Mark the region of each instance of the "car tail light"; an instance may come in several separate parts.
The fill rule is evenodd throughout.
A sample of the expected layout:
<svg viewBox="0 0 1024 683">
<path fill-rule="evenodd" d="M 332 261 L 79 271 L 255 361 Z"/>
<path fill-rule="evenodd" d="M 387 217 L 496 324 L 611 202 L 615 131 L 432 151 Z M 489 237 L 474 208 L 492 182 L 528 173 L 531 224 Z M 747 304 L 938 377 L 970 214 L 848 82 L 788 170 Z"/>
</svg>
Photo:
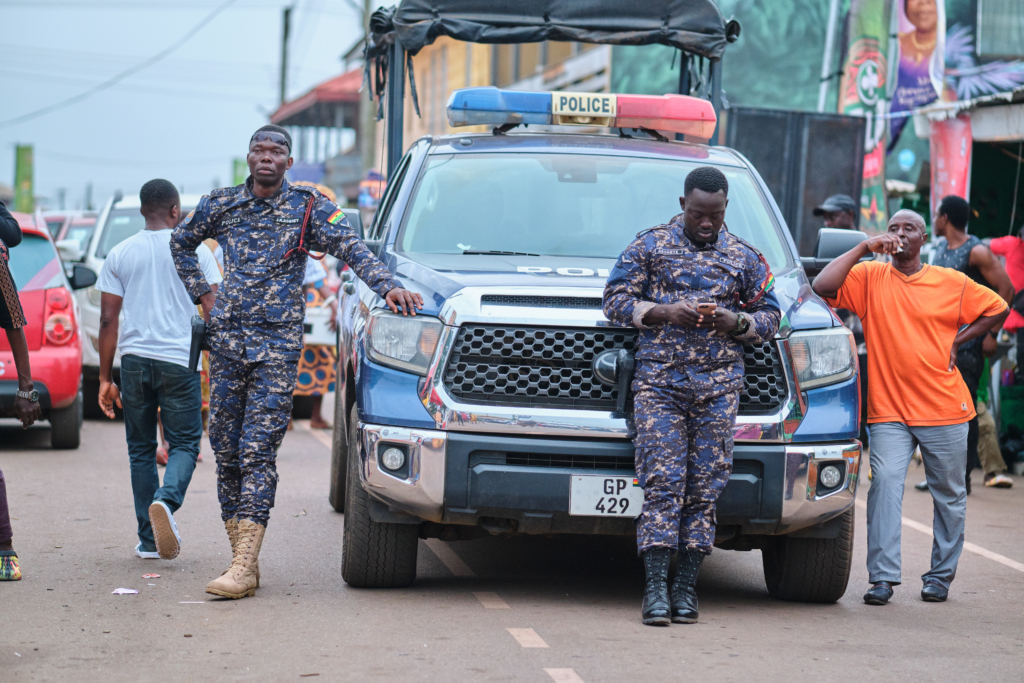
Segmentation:
<svg viewBox="0 0 1024 683">
<path fill-rule="evenodd" d="M 54 345 L 65 345 L 74 339 L 76 332 L 76 327 L 69 293 L 63 286 L 47 290 L 44 323 L 44 335 L 47 342 Z"/>
</svg>

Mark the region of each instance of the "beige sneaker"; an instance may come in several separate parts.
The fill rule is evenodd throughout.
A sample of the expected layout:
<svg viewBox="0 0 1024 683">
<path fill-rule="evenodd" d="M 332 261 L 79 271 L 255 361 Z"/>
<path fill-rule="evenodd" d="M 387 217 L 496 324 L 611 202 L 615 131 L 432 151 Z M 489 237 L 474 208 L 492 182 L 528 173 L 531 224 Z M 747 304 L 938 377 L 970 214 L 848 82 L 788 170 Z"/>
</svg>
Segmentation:
<svg viewBox="0 0 1024 683">
<path fill-rule="evenodd" d="M 255 596 L 257 585 L 255 566 L 265 533 L 265 527 L 249 520 L 238 521 L 236 547 L 232 564 L 226 573 L 208 584 L 206 592 L 211 594 L 234 599 Z"/>
<path fill-rule="evenodd" d="M 176 558 L 180 551 L 180 537 L 172 513 L 169 508 L 164 502 L 157 500 L 152 503 L 149 508 L 149 514 L 158 553 L 161 559 L 167 560 Z"/>
<path fill-rule="evenodd" d="M 231 546 L 232 552 L 232 560 L 233 562 L 237 542 L 238 522 L 237 518 L 231 518 L 225 522 L 225 526 Z M 258 561 L 256 559 L 254 566 L 256 577 L 256 587 L 259 588 L 260 580 L 260 571 Z M 222 576 L 230 570 L 230 567 L 222 572 Z"/>
</svg>

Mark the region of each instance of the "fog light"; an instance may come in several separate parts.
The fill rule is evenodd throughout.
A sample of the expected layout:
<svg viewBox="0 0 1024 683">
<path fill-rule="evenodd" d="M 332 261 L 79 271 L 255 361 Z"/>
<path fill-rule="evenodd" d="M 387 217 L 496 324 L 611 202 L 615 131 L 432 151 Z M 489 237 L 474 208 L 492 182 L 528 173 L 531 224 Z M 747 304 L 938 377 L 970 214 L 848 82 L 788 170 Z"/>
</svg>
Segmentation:
<svg viewBox="0 0 1024 683">
<path fill-rule="evenodd" d="M 841 474 L 838 468 L 832 465 L 828 465 L 821 470 L 819 476 L 819 480 L 822 486 L 826 488 L 833 488 L 839 484 L 841 479 Z"/>
<path fill-rule="evenodd" d="M 394 447 L 386 449 L 381 456 L 381 461 L 385 468 L 389 470 L 394 471 L 401 469 L 405 463 L 405 455 L 402 450 Z"/>
</svg>

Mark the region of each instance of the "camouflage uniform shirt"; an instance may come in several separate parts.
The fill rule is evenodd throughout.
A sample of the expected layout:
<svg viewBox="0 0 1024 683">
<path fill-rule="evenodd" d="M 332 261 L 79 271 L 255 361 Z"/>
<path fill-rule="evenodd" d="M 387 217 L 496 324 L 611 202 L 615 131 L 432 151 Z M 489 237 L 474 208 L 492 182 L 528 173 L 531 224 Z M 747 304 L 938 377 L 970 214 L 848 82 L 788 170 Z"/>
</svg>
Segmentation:
<svg viewBox="0 0 1024 683">
<path fill-rule="evenodd" d="M 289 251 L 299 246 L 300 231 L 308 202 L 314 202 L 303 244 L 306 249 L 328 252 L 345 261 L 366 284 L 382 297 L 399 284 L 387 269 L 360 240 L 338 207 L 313 188 L 283 183 L 279 191 L 267 199 L 253 195 L 251 176 L 243 185 L 215 190 L 201 199 L 196 209 L 175 228 L 171 241 L 171 251 L 181 279 L 195 301 L 211 289 L 198 267 L 195 249 L 204 239 L 214 238 L 224 250 L 224 280 L 219 289 L 207 336 L 213 351 L 238 361 L 298 360 L 303 347 L 303 324 L 306 308 L 301 288 L 308 256 L 298 251 L 285 258 Z"/>
<path fill-rule="evenodd" d="M 641 329 L 636 355 L 638 361 L 649 360 L 700 373 L 712 372 L 718 382 L 733 384 L 732 380 L 742 380 L 744 370 L 742 345 L 771 340 L 778 330 L 781 316 L 779 303 L 773 291 L 774 281 L 769 268 L 756 249 L 723 228 L 715 242 L 699 247 L 685 235 L 681 213 L 670 222 L 641 232 L 620 256 L 608 279 L 604 295 L 604 313 L 613 323 L 624 326 L 635 326 Z M 680 302 L 711 303 L 749 318 L 749 329 L 741 336 L 713 334 L 711 329 L 696 329 L 670 324 L 647 327 L 642 318 L 656 305 Z M 745 309 L 740 304 L 750 302 Z"/>
</svg>

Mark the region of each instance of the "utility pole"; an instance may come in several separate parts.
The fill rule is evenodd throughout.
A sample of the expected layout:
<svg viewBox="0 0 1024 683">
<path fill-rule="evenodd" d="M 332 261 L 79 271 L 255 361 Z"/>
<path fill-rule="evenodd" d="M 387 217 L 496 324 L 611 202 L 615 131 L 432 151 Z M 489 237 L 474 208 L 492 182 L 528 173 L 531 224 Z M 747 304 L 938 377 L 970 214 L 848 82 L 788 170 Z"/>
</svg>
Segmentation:
<svg viewBox="0 0 1024 683">
<path fill-rule="evenodd" d="M 826 35 L 822 65 L 817 112 L 825 112 L 827 96 L 832 74 L 833 62 L 834 42 L 838 19 L 839 5 L 839 0 L 831 0 L 829 16 L 826 31 Z"/>
<path fill-rule="evenodd" d="M 281 52 L 280 79 L 279 94 L 279 105 L 283 105 L 286 100 L 287 72 L 288 66 L 288 44 L 290 29 L 290 18 L 293 7 L 283 7 L 283 26 Z"/>
<path fill-rule="evenodd" d="M 93 196 L 93 185 L 91 181 L 86 184 L 84 202 L 85 206 L 85 210 L 91 211 L 94 210 L 93 201 L 92 194 Z"/>
<path fill-rule="evenodd" d="M 362 165 L 364 172 L 375 167 L 376 163 L 375 147 L 376 141 L 376 104 L 372 98 L 373 79 L 375 75 L 371 72 L 370 81 L 365 85 L 370 92 L 363 93 L 360 99 L 359 122 L 359 140 L 357 141 L 360 146 Z M 370 38 L 369 23 L 371 14 L 373 10 L 373 0 L 363 0 L 363 15 L 364 41 L 368 42 Z"/>
</svg>

